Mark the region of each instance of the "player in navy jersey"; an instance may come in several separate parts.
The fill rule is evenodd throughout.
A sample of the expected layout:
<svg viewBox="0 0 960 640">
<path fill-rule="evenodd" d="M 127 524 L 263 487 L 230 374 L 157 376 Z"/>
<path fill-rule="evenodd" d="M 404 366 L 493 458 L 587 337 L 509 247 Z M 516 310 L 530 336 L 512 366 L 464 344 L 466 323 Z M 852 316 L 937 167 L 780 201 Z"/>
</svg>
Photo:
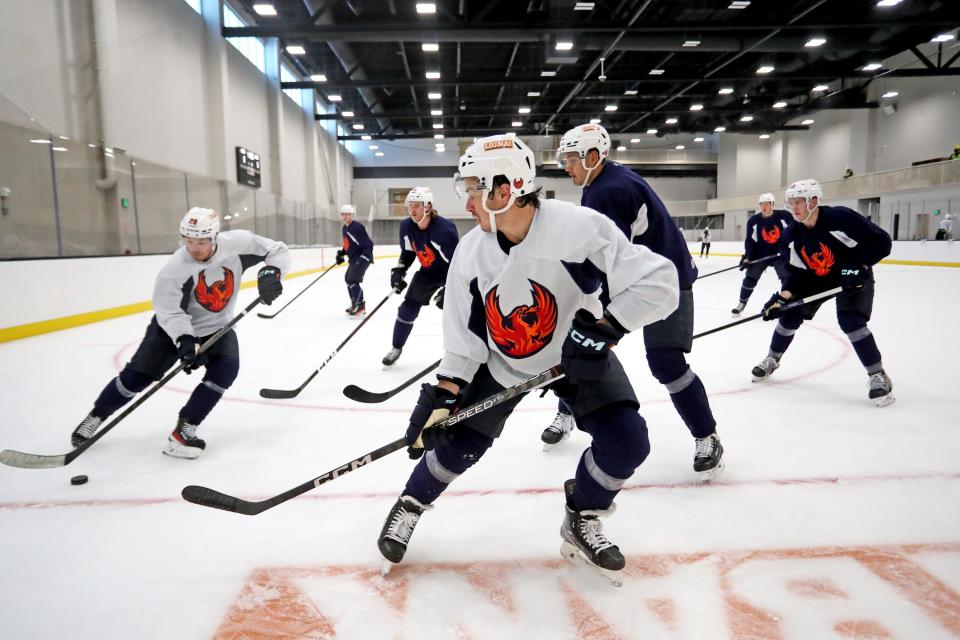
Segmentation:
<svg viewBox="0 0 960 640">
<path fill-rule="evenodd" d="M 566 503 L 561 531 L 563 554 L 589 562 L 592 568 L 616 572 L 626 563 L 619 549 L 605 537 L 599 517 L 613 512 L 613 499 L 650 452 L 646 424 L 638 412 L 639 405 L 627 375 L 610 348 L 628 333 L 668 316 L 676 308 L 678 293 L 676 269 L 666 259 L 628 241 L 608 219 L 586 208 L 554 200 L 539 200 L 534 153 L 518 138 L 501 135 L 476 140 L 459 160 L 458 193 L 478 225 L 461 239 L 448 271 L 443 319 L 443 353 L 436 384 L 424 384 L 405 435 L 412 456 L 419 458 L 400 496 L 387 515 L 377 545 L 388 562 L 401 562 L 418 519 L 453 481 L 468 469 L 492 446 L 521 397 L 513 398 L 442 430 L 431 426 L 459 407 L 465 407 L 560 364 L 566 375 L 554 387 L 592 438 L 577 467 L 575 477 L 564 484 Z M 599 293 L 606 282 L 607 302 L 602 306 Z"/>
<path fill-rule="evenodd" d="M 342 235 L 342 248 L 336 253 L 336 263 L 341 264 L 347 259 L 348 265 L 345 277 L 351 305 L 345 310 L 348 315 L 359 318 L 365 314 L 365 303 L 364 296 L 361 286 L 366 271 L 373 262 L 373 250 L 374 244 L 363 225 L 355 219 L 356 211 L 354 205 L 342 205 L 340 215 L 343 222 Z"/>
<path fill-rule="evenodd" d="M 152 300 L 155 313 L 136 352 L 120 373 L 103 388 L 91 411 L 72 433 L 71 444 L 79 447 L 99 429 L 103 421 L 166 373 L 180 359 L 187 374 L 204 367 L 203 378 L 180 411 L 175 428 L 168 438 L 164 454 L 189 459 L 198 458 L 207 444 L 196 436 L 197 429 L 234 381 L 239 371 L 239 348 L 236 333 L 231 329 L 205 352 L 199 354 L 199 346 L 232 320 L 243 270 L 260 262 L 266 263 L 258 272 L 258 290 L 263 303 L 271 304 L 282 292 L 281 278 L 290 266 L 289 249 L 281 242 L 267 239 L 244 230 L 220 232 L 219 216 L 213 210 L 194 207 L 187 212 L 180 224 L 182 247 L 175 252 L 157 276 Z"/>
<path fill-rule="evenodd" d="M 768 266 L 773 266 L 782 285 L 787 275 L 786 259 L 781 256 L 781 250 L 785 245 L 785 230 L 792 222 L 792 217 L 787 211 L 774 209 L 775 199 L 772 193 L 764 193 L 757 199 L 760 210 L 748 219 L 746 228 L 745 249 L 740 261 L 740 270 L 746 270 L 741 288 L 738 305 L 730 311 L 736 316 L 743 311 L 761 276 Z"/>
<path fill-rule="evenodd" d="M 605 129 L 598 124 L 586 124 L 570 129 L 561 139 L 556 158 L 576 185 L 583 187 L 581 204 L 608 216 L 629 239 L 670 260 L 678 272 L 681 295 L 678 309 L 668 318 L 643 328 L 648 365 L 655 378 L 666 387 L 676 409 L 695 440 L 694 469 L 704 481 L 716 477 L 723 469 L 723 448 L 716 433 L 716 425 L 703 383 L 686 362 L 685 356 L 692 348 L 694 309 L 692 286 L 697 276 L 697 271 L 683 236 L 669 215 L 664 204 L 647 182 L 628 168 L 609 160 L 610 139 Z M 560 443 L 574 427 L 574 420 L 562 406 L 553 422 L 540 436 L 548 448 Z"/>
<path fill-rule="evenodd" d="M 401 252 L 398 265 L 391 270 L 391 286 L 398 295 L 406 289 L 406 295 L 398 310 L 398 314 L 393 333 L 392 349 L 381 359 L 384 366 L 392 366 L 399 357 L 422 307 L 430 303 L 431 295 L 438 308 L 443 309 L 445 282 L 449 265 L 459 240 L 457 229 L 453 222 L 439 216 L 433 206 L 433 195 L 431 189 L 424 187 L 415 187 L 406 195 L 405 204 L 409 217 L 401 222 L 399 231 Z M 420 263 L 420 268 L 414 275 L 408 288 L 404 277 L 416 258 Z"/>
<path fill-rule="evenodd" d="M 780 293 L 774 294 L 764 307 L 764 319 L 778 319 L 767 356 L 752 370 L 754 381 L 767 379 L 780 365 L 780 360 L 803 321 L 813 318 L 823 301 L 819 301 L 783 312 L 780 308 L 790 300 L 838 287 L 843 288 L 836 300 L 837 317 L 840 328 L 845 332 L 868 375 L 869 398 L 881 407 L 893 403 L 892 382 L 884 371 L 881 355 L 872 333 L 867 324 L 871 317 L 874 294 L 873 266 L 890 253 L 892 245 L 890 235 L 854 210 L 841 206 L 821 206 L 822 188 L 816 180 L 804 180 L 792 184 L 786 191 L 786 200 L 795 221 L 788 229 L 785 249 L 789 262 L 787 278 Z"/>
</svg>

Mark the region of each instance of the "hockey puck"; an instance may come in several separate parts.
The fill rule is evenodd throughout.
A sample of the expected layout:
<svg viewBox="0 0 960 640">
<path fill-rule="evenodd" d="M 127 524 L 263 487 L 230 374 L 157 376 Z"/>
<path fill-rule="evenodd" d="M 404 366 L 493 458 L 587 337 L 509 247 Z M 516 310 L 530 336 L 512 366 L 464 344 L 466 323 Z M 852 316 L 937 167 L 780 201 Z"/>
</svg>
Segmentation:
<svg viewBox="0 0 960 640">
<path fill-rule="evenodd" d="M 70 481 L 72 485 L 80 485 L 84 484 L 88 482 L 88 477 L 85 475 L 78 475 L 73 477 L 72 477 Z"/>
</svg>

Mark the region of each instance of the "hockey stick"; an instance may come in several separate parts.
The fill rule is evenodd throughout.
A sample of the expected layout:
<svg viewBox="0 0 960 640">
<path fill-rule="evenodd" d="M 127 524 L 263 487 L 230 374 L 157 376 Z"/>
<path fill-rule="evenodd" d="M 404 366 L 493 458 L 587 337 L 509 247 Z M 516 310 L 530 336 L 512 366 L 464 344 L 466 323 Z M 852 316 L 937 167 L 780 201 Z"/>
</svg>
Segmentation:
<svg viewBox="0 0 960 640">
<path fill-rule="evenodd" d="M 782 306 L 780 310 L 785 311 L 819 300 L 833 297 L 842 292 L 842 288 L 838 287 L 791 302 Z M 699 338 L 754 320 L 763 316 L 762 311 L 761 313 L 746 317 L 701 333 L 694 335 L 693 339 Z"/>
<path fill-rule="evenodd" d="M 182 491 L 182 497 L 189 502 L 199 505 L 247 515 L 256 515 L 348 473 L 406 447 L 405 438 L 400 438 L 317 477 L 273 497 L 260 501 L 250 501 L 227 495 L 209 488 L 193 485 L 185 487 Z M 563 374 L 558 365 L 546 371 L 484 399 L 435 424 L 433 428 L 446 428 L 492 408 L 504 402 L 561 378 Z"/>
<path fill-rule="evenodd" d="M 257 313 L 258 318 L 271 319 L 277 316 L 312 286 L 338 265 L 335 263 L 326 269 L 316 278 L 310 283 L 306 287 L 290 300 L 274 314 Z"/>
<path fill-rule="evenodd" d="M 708 277 L 734 269 L 738 269 L 742 265 L 738 264 L 733 266 L 711 272 L 697 278 L 698 281 Z M 780 254 L 776 254 L 751 261 L 744 263 L 747 265 L 752 265 L 762 263 L 774 258 L 779 258 Z"/>
<path fill-rule="evenodd" d="M 259 392 L 262 397 L 270 399 L 289 399 L 298 396 L 303 390 L 336 355 L 360 329 L 388 300 L 394 292 L 391 290 L 374 308 L 335 349 L 321 364 L 299 387 L 290 390 L 263 388 Z"/>
<path fill-rule="evenodd" d="M 343 390 L 343 394 L 350 399 L 357 402 L 368 403 L 380 403 L 394 396 L 405 389 L 430 372 L 438 367 L 441 361 L 438 360 L 413 376 L 398 387 L 386 392 L 371 392 L 352 384 L 346 386 Z"/>
<path fill-rule="evenodd" d="M 82 444 L 68 453 L 59 455 L 40 455 L 10 450 L 0 451 L 0 463 L 10 466 L 24 468 L 54 468 L 66 466 L 92 446 L 157 391 L 165 385 L 184 368 L 184 364 L 180 363 L 121 413 L 99 430 Z M 204 353 L 229 331 L 246 315 L 261 302 L 261 297 L 257 298 L 200 346 L 199 353 Z"/>
</svg>

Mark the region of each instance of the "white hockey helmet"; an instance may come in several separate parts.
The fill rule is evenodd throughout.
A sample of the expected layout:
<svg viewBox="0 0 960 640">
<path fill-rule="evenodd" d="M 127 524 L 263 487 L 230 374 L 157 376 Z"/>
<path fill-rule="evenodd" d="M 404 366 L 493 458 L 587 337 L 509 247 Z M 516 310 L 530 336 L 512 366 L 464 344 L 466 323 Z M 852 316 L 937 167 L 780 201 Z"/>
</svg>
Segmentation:
<svg viewBox="0 0 960 640">
<path fill-rule="evenodd" d="M 419 202 L 425 205 L 433 203 L 433 197 L 432 190 L 428 187 L 414 187 L 407 193 L 405 200 L 405 207 L 408 208 L 411 202 Z"/>
<path fill-rule="evenodd" d="M 591 149 L 597 149 L 601 161 L 609 156 L 611 145 L 610 137 L 605 128 L 598 124 L 589 123 L 577 126 L 569 130 L 561 137 L 558 149 L 556 153 L 556 160 L 559 168 L 566 168 L 566 154 L 576 152 L 582 162 Z"/>
<path fill-rule="evenodd" d="M 180 224 L 180 236 L 190 238 L 207 238 L 215 240 L 220 230 L 220 218 L 214 210 L 200 207 L 192 207 L 184 216 Z"/>
<path fill-rule="evenodd" d="M 477 139 L 459 159 L 458 170 L 454 177 L 457 195 L 461 200 L 467 195 L 462 182 L 467 178 L 476 178 L 479 182 L 476 188 L 486 191 L 492 190 L 495 176 L 504 176 L 508 182 L 510 190 L 510 200 L 502 210 L 492 211 L 487 208 L 485 196 L 482 205 L 487 213 L 495 215 L 509 209 L 517 198 L 533 193 L 537 190 L 536 179 L 536 164 L 534 155 L 527 145 L 518 138 L 507 134 L 501 134 Z"/>
<path fill-rule="evenodd" d="M 809 209 L 812 197 L 817 197 L 819 204 L 823 197 L 822 187 L 818 181 L 814 179 L 808 179 L 792 183 L 786 190 L 785 198 L 788 203 L 791 199 L 800 198 L 804 198 Z"/>
<path fill-rule="evenodd" d="M 761 205 L 765 203 L 769 203 L 775 206 L 776 201 L 774 195 L 768 192 L 762 194 L 758 197 L 757 204 Z"/>
<path fill-rule="evenodd" d="M 339 211 L 340 214 L 348 214 L 355 218 L 356 214 L 356 207 L 350 204 L 342 205 Z"/>
</svg>

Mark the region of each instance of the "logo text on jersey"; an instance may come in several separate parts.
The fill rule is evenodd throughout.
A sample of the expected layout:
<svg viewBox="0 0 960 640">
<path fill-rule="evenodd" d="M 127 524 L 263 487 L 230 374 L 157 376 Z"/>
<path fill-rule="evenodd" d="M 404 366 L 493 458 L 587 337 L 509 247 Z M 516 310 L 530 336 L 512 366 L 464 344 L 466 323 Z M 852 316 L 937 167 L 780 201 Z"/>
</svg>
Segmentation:
<svg viewBox="0 0 960 640">
<path fill-rule="evenodd" d="M 835 263 L 834 255 L 827 245 L 820 241 L 819 246 L 820 250 L 810 255 L 807 254 L 805 247 L 801 247 L 801 257 L 808 267 L 813 270 L 817 276 L 827 276 Z"/>
<path fill-rule="evenodd" d="M 205 278 L 205 270 L 200 271 L 194 293 L 195 300 L 205 309 L 212 312 L 220 312 L 227 306 L 231 299 L 235 289 L 235 281 L 233 272 L 226 267 L 222 267 L 224 278 L 208 285 Z"/>
<path fill-rule="evenodd" d="M 495 345 L 504 355 L 514 358 L 525 358 L 537 353 L 550 343 L 557 325 L 558 313 L 556 298 L 546 287 L 528 278 L 531 288 L 530 292 L 534 303 L 530 305 L 525 304 L 517 306 L 504 316 L 500 309 L 496 286 L 489 290 L 485 297 L 485 313 L 489 334 Z"/>
</svg>

